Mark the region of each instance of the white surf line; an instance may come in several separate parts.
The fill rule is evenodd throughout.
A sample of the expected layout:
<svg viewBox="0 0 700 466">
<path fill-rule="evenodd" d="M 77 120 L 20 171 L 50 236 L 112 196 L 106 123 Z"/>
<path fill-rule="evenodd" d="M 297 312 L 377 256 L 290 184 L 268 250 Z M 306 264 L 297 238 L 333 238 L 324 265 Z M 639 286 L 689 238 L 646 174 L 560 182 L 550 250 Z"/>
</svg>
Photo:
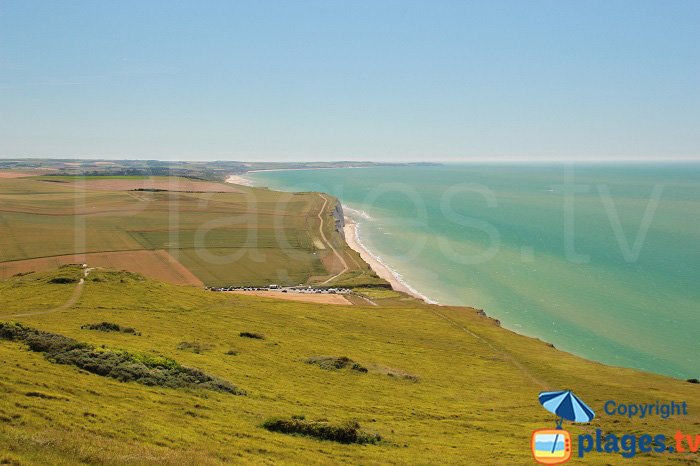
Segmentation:
<svg viewBox="0 0 700 466">
<path fill-rule="evenodd" d="M 348 272 L 349 268 L 346 261 L 342 256 L 333 246 L 327 239 L 323 230 L 324 223 L 323 214 L 328 203 L 328 198 L 322 194 L 319 193 L 319 196 L 324 199 L 324 203 L 319 212 L 318 217 L 320 221 L 319 232 L 322 239 L 324 243 L 326 243 L 343 265 L 343 270 L 337 274 L 331 277 L 325 281 L 321 283 L 322 285 L 327 284 L 344 273 Z"/>
</svg>

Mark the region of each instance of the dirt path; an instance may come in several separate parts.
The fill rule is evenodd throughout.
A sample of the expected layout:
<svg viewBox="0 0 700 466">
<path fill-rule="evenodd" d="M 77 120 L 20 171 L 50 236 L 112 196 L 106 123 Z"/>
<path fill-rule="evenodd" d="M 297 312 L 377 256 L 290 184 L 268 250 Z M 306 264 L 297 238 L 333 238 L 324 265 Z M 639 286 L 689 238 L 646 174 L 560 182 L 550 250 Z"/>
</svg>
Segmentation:
<svg viewBox="0 0 700 466">
<path fill-rule="evenodd" d="M 85 279 L 81 277 L 72 294 L 66 302 L 57 307 L 48 310 L 14 314 L 0 316 L 0 318 L 25 317 L 32 316 L 49 314 L 66 310 L 74 306 L 78 301 L 82 295 L 84 288 Z M 84 273 L 84 277 L 87 277 L 91 269 L 85 269 Z"/>
<path fill-rule="evenodd" d="M 327 206 L 329 201 L 327 197 L 322 194 L 318 195 L 323 198 L 324 202 L 318 214 L 318 217 L 320 221 L 319 229 L 319 233 L 323 242 L 331 249 L 334 254 L 343 265 L 343 270 L 329 278 L 320 284 L 327 284 L 341 275 L 348 272 L 349 268 L 346 261 L 342 256 L 336 249 L 328 240 L 323 230 L 324 224 L 324 220 L 323 215 Z"/>
<path fill-rule="evenodd" d="M 430 306 L 430 310 L 437 316 L 445 320 L 458 329 L 468 334 L 483 343 L 496 353 L 509 362 L 525 375 L 530 380 L 535 384 L 546 390 L 550 388 L 548 384 L 538 378 L 527 368 L 510 353 L 499 348 L 489 341 L 473 332 L 447 316 L 435 309 L 436 306 Z"/>
</svg>

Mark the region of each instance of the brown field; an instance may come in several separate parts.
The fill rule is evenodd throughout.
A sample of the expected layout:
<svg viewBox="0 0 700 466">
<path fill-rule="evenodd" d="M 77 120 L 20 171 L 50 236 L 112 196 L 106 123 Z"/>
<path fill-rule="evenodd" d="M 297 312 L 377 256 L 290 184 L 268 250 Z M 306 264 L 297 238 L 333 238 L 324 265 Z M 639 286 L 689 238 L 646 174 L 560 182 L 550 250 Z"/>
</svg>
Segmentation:
<svg viewBox="0 0 700 466">
<path fill-rule="evenodd" d="M 347 300 L 344 296 L 335 294 L 315 294 L 293 293 L 284 293 L 280 291 L 250 291 L 238 290 L 236 291 L 230 291 L 225 293 L 231 293 L 270 298 L 292 301 L 307 302 L 323 304 L 348 305 L 353 305 L 353 303 Z"/>
<path fill-rule="evenodd" d="M 168 179 L 159 177 L 151 179 L 94 179 L 76 182 L 82 187 L 88 190 L 113 191 L 128 191 L 136 189 L 159 189 L 171 191 L 218 192 L 242 192 L 235 185 L 220 183 L 215 183 L 207 181 L 199 181 L 182 178 L 172 178 Z"/>
<path fill-rule="evenodd" d="M 4 171 L 0 170 L 0 179 L 4 179 L 17 178 L 33 176 L 31 174 L 23 173 L 24 172 L 8 171 Z"/>
<path fill-rule="evenodd" d="M 81 255 L 66 255 L 23 260 L 0 263 L 0 279 L 6 279 L 19 273 L 38 272 L 55 269 L 62 265 L 77 263 L 86 263 L 90 267 L 101 267 L 119 270 L 127 270 L 138 273 L 150 278 L 174 284 L 185 285 L 203 286 L 202 282 L 180 263 L 164 250 L 139 250 L 135 251 L 90 253 Z"/>
</svg>

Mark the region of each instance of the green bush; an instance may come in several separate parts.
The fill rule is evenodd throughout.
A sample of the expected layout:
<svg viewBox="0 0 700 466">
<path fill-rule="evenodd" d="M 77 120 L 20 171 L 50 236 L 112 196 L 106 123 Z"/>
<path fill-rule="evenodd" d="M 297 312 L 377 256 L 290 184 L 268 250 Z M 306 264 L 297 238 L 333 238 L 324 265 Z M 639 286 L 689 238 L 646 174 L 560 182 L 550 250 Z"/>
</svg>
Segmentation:
<svg viewBox="0 0 700 466">
<path fill-rule="evenodd" d="M 80 327 L 83 329 L 100 331 L 107 332 L 118 332 L 136 335 L 138 336 L 141 334 L 133 328 L 129 327 L 123 327 L 117 324 L 108 322 L 99 322 L 101 323 L 90 324 L 86 324 Z"/>
<path fill-rule="evenodd" d="M 207 350 L 211 349 L 211 345 L 203 344 L 196 342 L 182 342 L 177 345 L 177 349 L 180 350 L 189 351 L 194 353 L 199 354 Z"/>
<path fill-rule="evenodd" d="M 86 324 L 80 327 L 83 329 L 96 330 L 106 332 L 117 332 L 121 331 L 120 325 L 112 323 L 106 322 L 100 322 L 102 323 L 90 324 Z"/>
<path fill-rule="evenodd" d="M 123 351 L 100 348 L 60 335 L 40 331 L 15 323 L 0 323 L 0 338 L 8 340 L 24 341 L 31 351 L 42 352 L 49 361 L 59 364 L 71 365 L 92 373 L 126 382 L 132 381 L 146 385 L 173 388 L 201 388 L 239 395 L 246 393 L 228 382 L 209 375 L 199 370 L 182 366 L 172 359 Z"/>
<path fill-rule="evenodd" d="M 305 363 L 317 365 L 322 368 L 328 370 L 334 370 L 348 368 L 351 370 L 363 373 L 367 373 L 368 369 L 357 363 L 345 356 L 338 357 L 328 356 L 314 356 L 307 359 Z"/>
<path fill-rule="evenodd" d="M 73 277 L 61 276 L 60 276 L 52 278 L 49 282 L 49 283 L 54 284 L 66 284 L 75 283 L 79 280 Z"/>
<path fill-rule="evenodd" d="M 290 434 L 302 435 L 316 438 L 322 440 L 326 440 L 349 444 L 353 443 L 362 444 L 375 444 L 381 441 L 381 436 L 377 434 L 368 433 L 361 430 L 359 423 L 352 421 L 340 424 L 332 424 L 328 422 L 320 421 L 309 421 L 302 419 L 294 418 L 288 419 L 276 418 L 272 418 L 263 422 L 262 427 L 269 431 Z"/>
</svg>

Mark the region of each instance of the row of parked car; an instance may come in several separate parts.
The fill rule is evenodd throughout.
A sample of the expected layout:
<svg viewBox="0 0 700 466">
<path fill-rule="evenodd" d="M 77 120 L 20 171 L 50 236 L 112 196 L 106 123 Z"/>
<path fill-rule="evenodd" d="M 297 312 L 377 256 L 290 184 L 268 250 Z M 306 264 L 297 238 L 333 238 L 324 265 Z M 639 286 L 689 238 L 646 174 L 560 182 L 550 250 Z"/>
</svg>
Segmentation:
<svg viewBox="0 0 700 466">
<path fill-rule="evenodd" d="M 352 293 L 352 290 L 347 288 L 316 288 L 309 286 L 285 287 L 281 287 L 277 285 L 271 285 L 267 287 L 241 287 L 237 286 L 225 287 L 211 287 L 207 290 L 218 292 L 233 291 L 280 291 L 284 293 L 299 293 L 322 294 L 348 294 Z"/>
</svg>

